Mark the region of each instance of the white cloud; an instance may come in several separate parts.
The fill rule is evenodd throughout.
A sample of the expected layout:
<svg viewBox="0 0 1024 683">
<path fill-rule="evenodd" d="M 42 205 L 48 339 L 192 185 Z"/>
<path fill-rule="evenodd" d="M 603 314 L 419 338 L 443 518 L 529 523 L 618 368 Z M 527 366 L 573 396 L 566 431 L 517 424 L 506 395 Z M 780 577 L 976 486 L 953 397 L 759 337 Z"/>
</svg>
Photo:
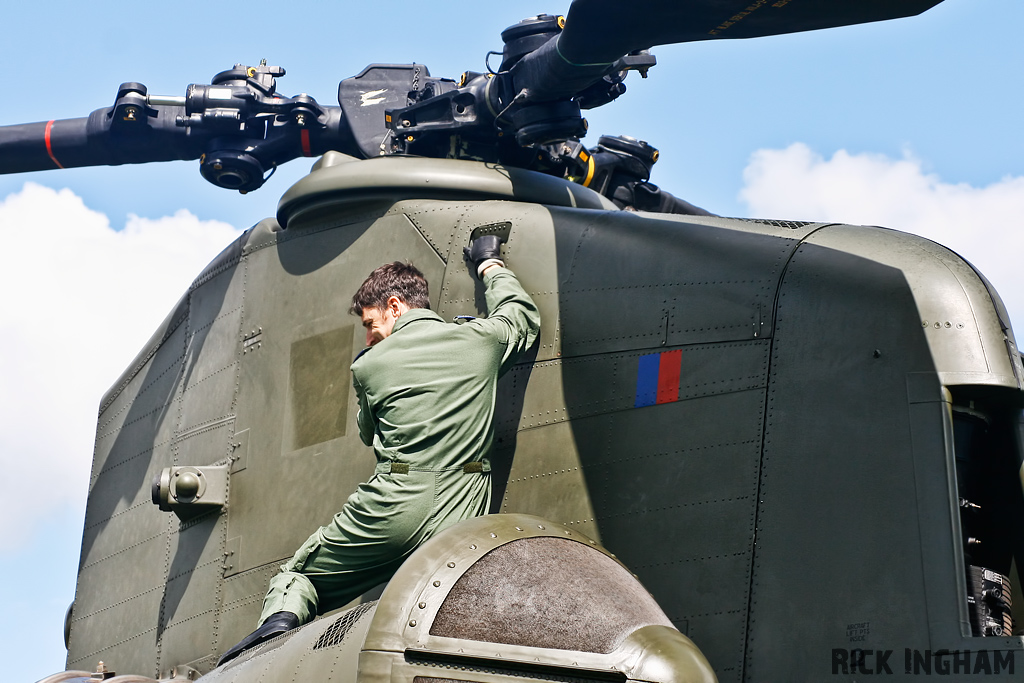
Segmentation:
<svg viewBox="0 0 1024 683">
<path fill-rule="evenodd" d="M 1024 177 L 1009 177 L 985 187 L 948 183 L 922 169 L 922 162 L 908 154 L 898 160 L 875 154 L 851 154 L 842 149 L 827 160 L 800 142 L 781 150 L 766 149 L 755 152 L 744 172 L 744 186 L 739 198 L 748 205 L 751 215 L 769 218 L 817 220 L 883 226 L 910 232 L 939 242 L 966 258 L 987 276 L 1002 296 L 1013 320 L 1024 326 L 1024 291 L 1020 286 L 1020 258 L 1024 251 Z"/>
<path fill-rule="evenodd" d="M 31 521 L 68 505 L 84 510 L 99 401 L 206 264 L 240 233 L 234 227 L 218 221 L 202 221 L 185 210 L 156 220 L 130 216 L 123 230 L 115 230 L 105 215 L 87 208 L 82 200 L 67 189 L 58 191 L 28 182 L 22 190 L 0 201 L 0 290 L 3 294 L 0 321 L 0 459 L 5 471 L 5 495 L 0 498 L 0 551 L 14 549 L 34 531 Z"/>
</svg>

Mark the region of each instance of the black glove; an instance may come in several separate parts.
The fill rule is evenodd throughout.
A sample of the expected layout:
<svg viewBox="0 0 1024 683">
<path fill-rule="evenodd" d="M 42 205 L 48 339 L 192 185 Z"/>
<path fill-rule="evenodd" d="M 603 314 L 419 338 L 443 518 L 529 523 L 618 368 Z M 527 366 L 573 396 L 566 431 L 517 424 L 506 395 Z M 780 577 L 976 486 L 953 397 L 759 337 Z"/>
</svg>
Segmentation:
<svg viewBox="0 0 1024 683">
<path fill-rule="evenodd" d="M 500 253 L 501 239 L 495 235 L 483 235 L 472 241 L 471 246 L 463 248 L 465 257 L 473 265 L 478 277 L 481 277 L 481 272 L 484 267 L 494 264 L 504 266 Z"/>
</svg>

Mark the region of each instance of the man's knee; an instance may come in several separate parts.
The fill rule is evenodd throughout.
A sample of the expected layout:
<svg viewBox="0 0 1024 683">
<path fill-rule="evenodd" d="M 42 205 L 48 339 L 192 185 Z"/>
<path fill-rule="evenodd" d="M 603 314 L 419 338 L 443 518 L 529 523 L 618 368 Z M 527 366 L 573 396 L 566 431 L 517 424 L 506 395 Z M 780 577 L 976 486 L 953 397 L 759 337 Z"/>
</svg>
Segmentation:
<svg viewBox="0 0 1024 683">
<path fill-rule="evenodd" d="M 293 572 L 303 572 L 310 562 L 315 560 L 317 553 L 321 547 L 321 543 L 318 532 L 310 536 L 287 562 L 281 566 L 282 573 Z"/>
</svg>

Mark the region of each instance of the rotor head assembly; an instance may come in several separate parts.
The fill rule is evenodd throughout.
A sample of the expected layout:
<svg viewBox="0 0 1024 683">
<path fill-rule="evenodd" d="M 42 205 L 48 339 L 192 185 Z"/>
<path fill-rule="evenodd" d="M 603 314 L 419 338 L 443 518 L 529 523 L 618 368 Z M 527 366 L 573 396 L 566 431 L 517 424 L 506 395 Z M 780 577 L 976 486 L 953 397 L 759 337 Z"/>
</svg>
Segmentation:
<svg viewBox="0 0 1024 683">
<path fill-rule="evenodd" d="M 501 58 L 498 70 L 466 71 L 459 80 L 433 77 L 422 64 L 374 64 L 339 84 L 338 106 L 321 104 L 305 93 L 287 98 L 276 91 L 285 69 L 278 66 L 237 64 L 215 75 L 208 84 L 189 84 L 185 96 L 156 96 L 138 81 L 120 85 L 113 105 L 84 118 L 0 127 L 0 173 L 199 158 L 201 175 L 215 185 L 245 193 L 259 188 L 281 163 L 334 151 L 360 159 L 392 155 L 484 161 L 570 178 L 577 177 L 580 141 L 589 131 L 581 112 L 608 104 L 627 92 L 624 81 L 631 70 L 646 78 L 657 59 L 648 50 L 657 45 L 784 34 L 917 15 L 942 0 L 844 0 L 750 4 L 750 0 L 658 0 L 630 4 L 612 0 L 573 0 L 565 14 L 541 14 L 524 19 L 501 32 Z M 643 149 L 601 142 L 586 157 L 614 162 L 617 176 L 646 184 L 652 161 Z M 616 182 L 587 185 L 599 191 L 616 190 Z"/>
</svg>

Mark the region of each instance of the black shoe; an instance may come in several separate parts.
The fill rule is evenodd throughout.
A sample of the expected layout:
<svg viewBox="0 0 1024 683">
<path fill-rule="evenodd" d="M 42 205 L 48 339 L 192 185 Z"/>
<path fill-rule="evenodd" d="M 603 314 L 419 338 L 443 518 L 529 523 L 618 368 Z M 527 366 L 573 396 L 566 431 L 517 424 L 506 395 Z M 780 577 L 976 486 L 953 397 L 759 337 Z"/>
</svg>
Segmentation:
<svg viewBox="0 0 1024 683">
<path fill-rule="evenodd" d="M 247 650 L 270 639 L 296 628 L 299 624 L 298 616 L 290 612 L 282 611 L 272 615 L 258 628 L 222 655 L 218 662 L 218 667 L 232 660 Z"/>
</svg>

